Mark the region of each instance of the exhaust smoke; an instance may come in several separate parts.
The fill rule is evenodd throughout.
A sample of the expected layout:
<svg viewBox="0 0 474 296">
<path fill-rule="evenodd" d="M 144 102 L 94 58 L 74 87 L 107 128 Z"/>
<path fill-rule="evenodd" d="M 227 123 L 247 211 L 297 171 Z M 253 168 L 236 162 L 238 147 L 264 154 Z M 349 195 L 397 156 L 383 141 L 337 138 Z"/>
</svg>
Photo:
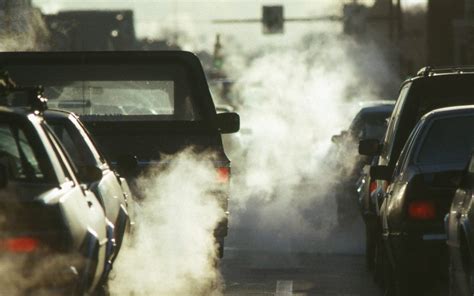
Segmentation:
<svg viewBox="0 0 474 296">
<path fill-rule="evenodd" d="M 219 205 L 214 193 L 217 189 L 216 172 L 212 162 L 212 154 L 202 153 L 198 154 L 189 149 L 163 160 L 164 165 L 153 168 L 144 176 L 139 179 L 137 184 L 144 197 L 137 212 L 137 229 L 130 245 L 124 246 L 114 268 L 118 272 L 110 283 L 112 292 L 117 295 L 220 295 L 221 287 L 220 275 L 215 267 L 217 260 L 217 248 L 213 235 L 214 228 L 224 216 L 224 212 Z"/>
</svg>

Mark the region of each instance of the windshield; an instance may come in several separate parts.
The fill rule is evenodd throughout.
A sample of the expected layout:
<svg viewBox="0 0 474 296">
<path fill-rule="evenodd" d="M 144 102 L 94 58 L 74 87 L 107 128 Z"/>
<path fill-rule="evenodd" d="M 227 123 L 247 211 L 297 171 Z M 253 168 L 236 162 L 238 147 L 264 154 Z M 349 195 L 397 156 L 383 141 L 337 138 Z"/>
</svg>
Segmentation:
<svg viewBox="0 0 474 296">
<path fill-rule="evenodd" d="M 422 165 L 442 165 L 446 164 L 459 166 L 460 169 L 465 168 L 474 147 L 474 134 L 471 129 L 474 125 L 474 114 L 468 116 L 464 116 L 440 119 L 436 120 L 431 126 L 423 142 L 416 158 L 416 163 Z"/>
</svg>

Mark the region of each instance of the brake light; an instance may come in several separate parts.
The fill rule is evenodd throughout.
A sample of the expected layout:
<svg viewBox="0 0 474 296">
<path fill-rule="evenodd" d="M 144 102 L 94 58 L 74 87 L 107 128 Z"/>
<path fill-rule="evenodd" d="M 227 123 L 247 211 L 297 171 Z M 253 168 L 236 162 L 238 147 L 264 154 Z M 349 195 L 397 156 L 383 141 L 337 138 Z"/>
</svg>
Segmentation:
<svg viewBox="0 0 474 296">
<path fill-rule="evenodd" d="M 230 179 L 230 168 L 228 167 L 221 167 L 217 168 L 217 179 L 218 183 L 228 183 Z"/>
<path fill-rule="evenodd" d="M 408 208 L 408 212 L 410 217 L 411 218 L 419 220 L 427 220 L 434 219 L 436 216 L 436 211 L 434 203 L 431 201 L 414 201 L 409 204 Z"/>
<path fill-rule="evenodd" d="M 372 181 L 370 184 L 369 189 L 369 193 L 372 194 L 377 188 L 377 183 L 376 181 Z"/>
<path fill-rule="evenodd" d="M 11 238 L 5 239 L 0 241 L 1 249 L 5 251 L 16 253 L 27 253 L 35 251 L 39 248 L 39 241 L 36 239 L 28 237 L 18 237 L 16 238 Z"/>
</svg>

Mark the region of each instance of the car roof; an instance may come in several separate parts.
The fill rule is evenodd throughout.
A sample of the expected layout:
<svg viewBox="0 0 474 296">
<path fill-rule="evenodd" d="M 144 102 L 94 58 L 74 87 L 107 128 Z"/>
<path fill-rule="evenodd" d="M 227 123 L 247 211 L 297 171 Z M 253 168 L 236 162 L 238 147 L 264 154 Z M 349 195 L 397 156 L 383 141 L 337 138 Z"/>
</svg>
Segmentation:
<svg viewBox="0 0 474 296">
<path fill-rule="evenodd" d="M 464 106 L 459 106 L 440 108 L 429 112 L 422 117 L 422 120 L 430 120 L 435 119 L 440 117 L 456 115 L 474 114 L 474 105 L 462 105 Z"/>
<path fill-rule="evenodd" d="M 394 108 L 394 104 L 396 104 L 394 102 L 389 104 L 387 103 L 385 103 L 380 105 L 365 107 L 360 110 L 361 115 L 362 114 L 373 113 L 381 113 L 392 112 Z"/>
<path fill-rule="evenodd" d="M 435 68 L 429 66 L 422 68 L 418 71 L 416 75 L 405 80 L 402 84 L 402 86 L 409 82 L 411 82 L 419 80 L 434 79 L 446 77 L 453 78 L 460 75 L 465 76 L 474 76 L 474 66 L 447 67 L 443 67 Z"/>
<path fill-rule="evenodd" d="M 22 117 L 24 118 L 30 115 L 36 115 L 36 117 L 39 113 L 36 112 L 27 107 L 16 107 L 0 106 L 0 114 L 15 117 Z"/>
<path fill-rule="evenodd" d="M 76 116 L 74 113 L 67 110 L 60 109 L 56 109 L 52 108 L 53 109 L 49 109 L 45 110 L 44 115 L 45 118 L 48 119 L 65 119 L 69 118 L 70 115 Z"/>
</svg>

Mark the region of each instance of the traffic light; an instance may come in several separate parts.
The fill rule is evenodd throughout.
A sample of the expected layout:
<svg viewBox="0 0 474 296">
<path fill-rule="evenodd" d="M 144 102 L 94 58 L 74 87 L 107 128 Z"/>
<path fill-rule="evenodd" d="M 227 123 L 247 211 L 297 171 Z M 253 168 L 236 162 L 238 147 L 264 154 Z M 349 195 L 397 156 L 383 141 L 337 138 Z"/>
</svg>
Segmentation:
<svg viewBox="0 0 474 296">
<path fill-rule="evenodd" d="M 283 6 L 279 5 L 277 6 L 263 6 L 262 12 L 263 34 L 276 34 L 284 32 L 284 13 Z"/>
</svg>

